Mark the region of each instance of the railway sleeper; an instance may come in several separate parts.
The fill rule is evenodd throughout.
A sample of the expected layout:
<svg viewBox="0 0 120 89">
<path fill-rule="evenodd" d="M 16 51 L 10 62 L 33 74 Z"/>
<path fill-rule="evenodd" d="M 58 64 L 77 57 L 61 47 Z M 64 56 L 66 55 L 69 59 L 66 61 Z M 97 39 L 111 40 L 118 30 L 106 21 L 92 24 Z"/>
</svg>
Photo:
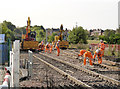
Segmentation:
<svg viewBox="0 0 120 89">
<path fill-rule="evenodd" d="M 120 85 L 120 81 L 114 79 L 103 75 L 101 74 L 99 74 L 93 71 L 86 69 L 82 67 L 79 67 L 75 65 L 64 61 L 56 58 L 54 58 L 48 55 L 42 53 L 38 53 L 43 55 L 49 57 L 55 60 L 65 64 L 73 67 L 79 70 L 81 70 L 85 72 L 86 73 L 92 74 L 101 78 L 105 80 L 108 80 L 114 84 L 119 85 Z"/>
</svg>

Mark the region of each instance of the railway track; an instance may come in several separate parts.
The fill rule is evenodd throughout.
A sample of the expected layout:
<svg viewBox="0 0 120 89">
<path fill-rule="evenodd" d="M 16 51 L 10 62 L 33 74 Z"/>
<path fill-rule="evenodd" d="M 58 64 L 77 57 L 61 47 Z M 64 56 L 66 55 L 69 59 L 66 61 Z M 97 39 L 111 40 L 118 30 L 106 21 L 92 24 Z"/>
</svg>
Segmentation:
<svg viewBox="0 0 120 89">
<path fill-rule="evenodd" d="M 20 85 L 22 88 L 22 89 L 26 88 L 24 89 L 28 88 L 27 89 L 35 88 L 39 89 L 37 88 L 42 89 L 82 89 L 80 88 L 84 89 L 85 88 L 80 85 L 76 85 L 73 81 L 72 83 L 70 79 L 69 81 L 65 76 L 63 76 L 54 70 L 44 63 L 42 62 L 38 59 L 33 57 L 33 74 L 31 75 L 34 75 L 30 78 L 28 78 L 25 80 L 20 81 Z M 22 54 L 21 53 L 21 58 L 24 59 L 28 57 L 28 54 L 26 53 Z"/>
<path fill-rule="evenodd" d="M 89 69 L 96 72 L 104 75 L 115 79 L 120 81 L 119 75 L 120 73 L 119 69 L 120 71 L 119 67 L 114 68 L 116 69 L 110 69 L 112 68 L 110 65 L 110 68 L 107 68 L 108 66 L 107 65 L 105 66 L 100 65 L 97 63 L 93 65 L 95 66 L 91 67 L 90 67 L 88 63 L 88 66 L 84 66 L 83 63 L 82 59 L 75 59 L 76 56 L 73 56 L 77 54 L 70 53 L 72 54 L 70 55 L 71 54 L 67 55 L 69 53 L 66 54 L 62 51 L 60 55 L 62 55 L 58 58 L 64 59 L 62 60 L 67 61 L 79 66 Z M 105 65 L 104 63 L 103 65 Z M 106 67 L 106 66 L 107 66 L 107 67 Z"/>
<path fill-rule="evenodd" d="M 111 57 L 105 56 L 103 58 L 103 63 L 107 64 L 108 65 L 114 66 L 118 64 L 117 63 L 115 60 L 113 61 L 108 60 L 112 58 L 113 59 L 115 59 L 115 57 Z M 80 50 L 71 50 L 67 49 L 67 51 L 72 52 L 76 54 L 80 54 L 79 53 Z"/>
<path fill-rule="evenodd" d="M 101 88 L 99 89 L 103 88 L 107 88 L 105 89 L 112 88 L 117 88 L 119 86 L 120 82 L 116 80 L 103 75 L 97 73 L 81 67 L 79 67 L 73 64 L 71 64 L 62 60 L 56 58 L 46 54 L 40 53 L 40 55 L 36 54 L 38 55 L 35 55 L 33 56 L 39 59 L 42 59 L 46 62 L 51 64 L 51 65 L 56 67 L 63 71 L 68 73 L 70 75 L 74 77 L 76 77 L 74 78 L 78 80 L 76 81 L 80 81 L 86 83 L 84 84 L 83 85 L 87 84 L 86 85 L 96 88 Z M 74 80 L 73 78 L 72 80 Z"/>
<path fill-rule="evenodd" d="M 103 60 L 102 64 L 98 64 L 97 62 L 93 62 L 94 65 L 97 66 L 105 68 L 112 70 L 119 70 L 119 67 L 116 66 L 116 62 L 115 62 L 104 60 L 104 57 L 103 59 L 102 62 Z M 67 50 L 62 50 L 62 52 L 68 56 L 73 57 L 71 58 L 76 58 L 79 53 L 80 52 L 76 52 L 72 51 L 72 52 L 68 50 L 66 51 Z M 97 60 L 96 59 L 96 61 L 97 61 Z"/>
</svg>

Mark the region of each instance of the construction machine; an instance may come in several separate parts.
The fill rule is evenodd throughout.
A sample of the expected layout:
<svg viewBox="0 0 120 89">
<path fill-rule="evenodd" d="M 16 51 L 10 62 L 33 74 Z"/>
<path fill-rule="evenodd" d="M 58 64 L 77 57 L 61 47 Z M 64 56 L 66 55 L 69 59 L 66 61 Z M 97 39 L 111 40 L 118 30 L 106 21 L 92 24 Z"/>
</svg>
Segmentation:
<svg viewBox="0 0 120 89">
<path fill-rule="evenodd" d="M 69 46 L 69 41 L 68 43 L 67 38 L 65 38 L 63 34 L 64 30 L 63 29 L 63 25 L 61 23 L 60 30 L 58 36 L 55 36 L 55 39 L 54 44 L 59 40 L 60 40 L 59 44 L 60 48 L 68 48 Z M 66 39 L 63 39 L 64 38 Z"/>
<path fill-rule="evenodd" d="M 28 49 L 34 50 L 38 49 L 38 45 L 39 43 L 40 42 L 36 41 L 36 32 L 35 31 L 31 31 L 30 27 L 31 21 L 29 16 L 28 18 L 26 30 L 26 34 L 24 35 L 22 34 L 21 46 L 21 50 L 30 50 Z"/>
</svg>

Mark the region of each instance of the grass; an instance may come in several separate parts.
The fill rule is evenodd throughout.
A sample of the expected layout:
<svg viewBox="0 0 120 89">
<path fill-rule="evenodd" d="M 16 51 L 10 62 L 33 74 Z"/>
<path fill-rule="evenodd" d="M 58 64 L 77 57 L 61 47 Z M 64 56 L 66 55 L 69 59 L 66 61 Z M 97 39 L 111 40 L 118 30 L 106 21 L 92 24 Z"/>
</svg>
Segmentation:
<svg viewBox="0 0 120 89">
<path fill-rule="evenodd" d="M 89 44 L 94 43 L 99 43 L 101 41 L 95 40 L 88 40 L 88 44 L 69 44 L 69 48 L 83 49 L 88 49 L 89 48 Z M 104 55 L 109 56 L 111 56 L 120 57 L 120 51 L 116 51 L 114 47 L 112 51 L 112 47 L 106 47 L 104 53 Z M 92 48 L 92 51 L 95 52 L 95 50 L 99 47 L 95 46 L 97 47 Z M 114 54 L 114 55 L 113 56 L 113 54 Z"/>
<path fill-rule="evenodd" d="M 87 40 L 88 44 L 92 44 L 93 43 L 97 44 L 101 42 L 98 40 Z"/>
</svg>

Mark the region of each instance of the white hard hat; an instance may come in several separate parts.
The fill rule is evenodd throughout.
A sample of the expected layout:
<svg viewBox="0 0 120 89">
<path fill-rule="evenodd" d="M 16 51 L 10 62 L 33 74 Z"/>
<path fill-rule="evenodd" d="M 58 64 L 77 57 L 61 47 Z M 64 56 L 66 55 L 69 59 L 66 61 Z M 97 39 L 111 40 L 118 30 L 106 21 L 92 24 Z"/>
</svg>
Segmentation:
<svg viewBox="0 0 120 89">
<path fill-rule="evenodd" d="M 48 41 L 46 45 L 50 44 L 48 43 Z"/>
<path fill-rule="evenodd" d="M 100 50 L 98 49 L 97 48 L 96 53 L 99 53 Z"/>
<path fill-rule="evenodd" d="M 103 40 L 100 40 L 100 42 L 103 42 Z"/>
</svg>

